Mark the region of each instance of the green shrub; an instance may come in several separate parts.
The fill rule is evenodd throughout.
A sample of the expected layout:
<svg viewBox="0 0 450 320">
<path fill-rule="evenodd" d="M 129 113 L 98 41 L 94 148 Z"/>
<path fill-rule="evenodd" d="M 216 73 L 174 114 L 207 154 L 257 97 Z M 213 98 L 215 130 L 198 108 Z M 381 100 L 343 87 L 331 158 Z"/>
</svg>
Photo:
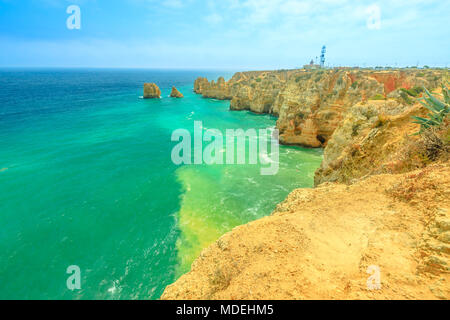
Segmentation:
<svg viewBox="0 0 450 320">
<path fill-rule="evenodd" d="M 358 123 L 354 124 L 353 123 L 352 130 L 352 135 L 351 133 L 352 137 L 353 137 L 357 136 L 360 128 L 360 124 L 356 124 Z"/>
<path fill-rule="evenodd" d="M 381 94 L 377 94 L 373 96 L 368 100 L 383 100 L 386 98 Z"/>
<path fill-rule="evenodd" d="M 332 119 L 337 114 L 334 112 L 328 112 L 323 115 L 323 119 L 328 120 Z"/>
<path fill-rule="evenodd" d="M 297 115 L 300 119 L 304 119 L 305 118 L 305 114 L 304 113 L 300 111 Z"/>
<path fill-rule="evenodd" d="M 413 116 L 412 118 L 416 121 L 412 121 L 415 123 L 420 124 L 421 128 L 417 134 L 421 134 L 428 129 L 435 127 L 439 127 L 444 121 L 450 111 L 450 94 L 449 89 L 446 85 L 442 85 L 442 89 L 444 100 L 442 101 L 433 95 L 426 89 L 424 88 L 426 96 L 418 100 L 423 105 L 430 111 L 428 114 L 428 118 L 419 117 Z"/>
<path fill-rule="evenodd" d="M 420 95 L 420 94 L 424 92 L 424 89 L 425 88 L 416 86 L 410 90 L 413 94 L 415 94 L 416 97 Z"/>
<path fill-rule="evenodd" d="M 378 117 L 373 126 L 373 128 L 378 128 L 383 127 L 387 122 L 388 124 L 388 118 L 384 115 L 380 114 L 382 115 L 378 115 Z"/>
<path fill-rule="evenodd" d="M 377 111 L 375 109 L 371 108 L 363 108 L 365 109 L 361 110 L 361 115 L 362 115 L 368 120 L 377 115 Z"/>
<path fill-rule="evenodd" d="M 400 91 L 400 95 L 404 102 L 409 105 L 411 105 L 415 102 L 410 98 L 409 94 L 402 90 Z"/>
<path fill-rule="evenodd" d="M 417 87 L 417 86 L 411 89 L 407 89 L 403 88 L 399 89 L 403 92 L 404 92 L 410 96 L 415 97 L 415 98 L 419 96 L 424 90 L 422 87 Z"/>
<path fill-rule="evenodd" d="M 296 77 L 295 81 L 298 83 L 301 80 L 309 80 L 312 76 L 312 74 L 310 73 L 307 73 L 300 75 Z"/>
</svg>

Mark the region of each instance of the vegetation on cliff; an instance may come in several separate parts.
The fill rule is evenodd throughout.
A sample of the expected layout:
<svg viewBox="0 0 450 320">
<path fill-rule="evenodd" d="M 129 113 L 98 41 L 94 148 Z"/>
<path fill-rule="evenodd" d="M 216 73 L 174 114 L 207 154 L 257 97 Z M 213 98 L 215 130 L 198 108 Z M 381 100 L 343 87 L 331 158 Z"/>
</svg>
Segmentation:
<svg viewBox="0 0 450 320">
<path fill-rule="evenodd" d="M 449 90 L 446 85 L 442 85 L 442 93 L 445 100 L 441 101 L 436 97 L 432 95 L 429 91 L 425 89 L 426 95 L 428 95 L 422 99 L 425 101 L 419 101 L 431 112 L 428 114 L 428 118 L 418 117 L 412 117 L 416 120 L 415 123 L 421 124 L 421 129 L 419 133 L 423 132 L 434 127 L 438 127 L 442 125 L 450 110 L 450 103 Z"/>
</svg>

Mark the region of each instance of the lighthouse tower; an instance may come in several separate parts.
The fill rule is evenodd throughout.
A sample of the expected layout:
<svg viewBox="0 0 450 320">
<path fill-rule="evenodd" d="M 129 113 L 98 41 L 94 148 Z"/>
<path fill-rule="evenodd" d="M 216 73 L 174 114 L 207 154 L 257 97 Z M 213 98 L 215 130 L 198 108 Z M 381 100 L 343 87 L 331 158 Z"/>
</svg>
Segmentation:
<svg viewBox="0 0 450 320">
<path fill-rule="evenodd" d="M 320 64 L 321 68 L 324 68 L 325 62 L 326 47 L 325 44 L 322 48 L 322 50 L 320 58 Z"/>
</svg>

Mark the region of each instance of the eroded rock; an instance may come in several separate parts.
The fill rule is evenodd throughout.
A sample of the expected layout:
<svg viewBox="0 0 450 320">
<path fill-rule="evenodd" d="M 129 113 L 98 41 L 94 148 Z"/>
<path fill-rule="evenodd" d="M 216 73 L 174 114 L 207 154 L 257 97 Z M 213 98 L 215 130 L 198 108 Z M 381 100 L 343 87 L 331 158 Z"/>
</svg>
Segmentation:
<svg viewBox="0 0 450 320">
<path fill-rule="evenodd" d="M 143 98 L 146 99 L 158 98 L 158 100 L 161 96 L 161 91 L 159 87 L 154 83 L 145 83 L 144 86 L 144 91 Z"/>
<path fill-rule="evenodd" d="M 172 87 L 172 91 L 171 92 L 170 97 L 177 98 L 182 98 L 185 96 L 180 92 L 178 91 L 176 87 Z"/>
</svg>

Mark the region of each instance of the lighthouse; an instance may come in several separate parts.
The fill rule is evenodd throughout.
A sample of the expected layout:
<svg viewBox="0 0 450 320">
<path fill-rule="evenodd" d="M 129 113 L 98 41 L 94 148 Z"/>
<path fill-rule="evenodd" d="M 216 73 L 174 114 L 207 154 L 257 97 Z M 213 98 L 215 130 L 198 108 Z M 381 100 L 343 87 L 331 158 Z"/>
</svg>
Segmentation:
<svg viewBox="0 0 450 320">
<path fill-rule="evenodd" d="M 323 68 L 324 68 L 325 62 L 326 47 L 325 44 L 322 48 L 322 50 L 320 58 L 320 67 Z"/>
</svg>

